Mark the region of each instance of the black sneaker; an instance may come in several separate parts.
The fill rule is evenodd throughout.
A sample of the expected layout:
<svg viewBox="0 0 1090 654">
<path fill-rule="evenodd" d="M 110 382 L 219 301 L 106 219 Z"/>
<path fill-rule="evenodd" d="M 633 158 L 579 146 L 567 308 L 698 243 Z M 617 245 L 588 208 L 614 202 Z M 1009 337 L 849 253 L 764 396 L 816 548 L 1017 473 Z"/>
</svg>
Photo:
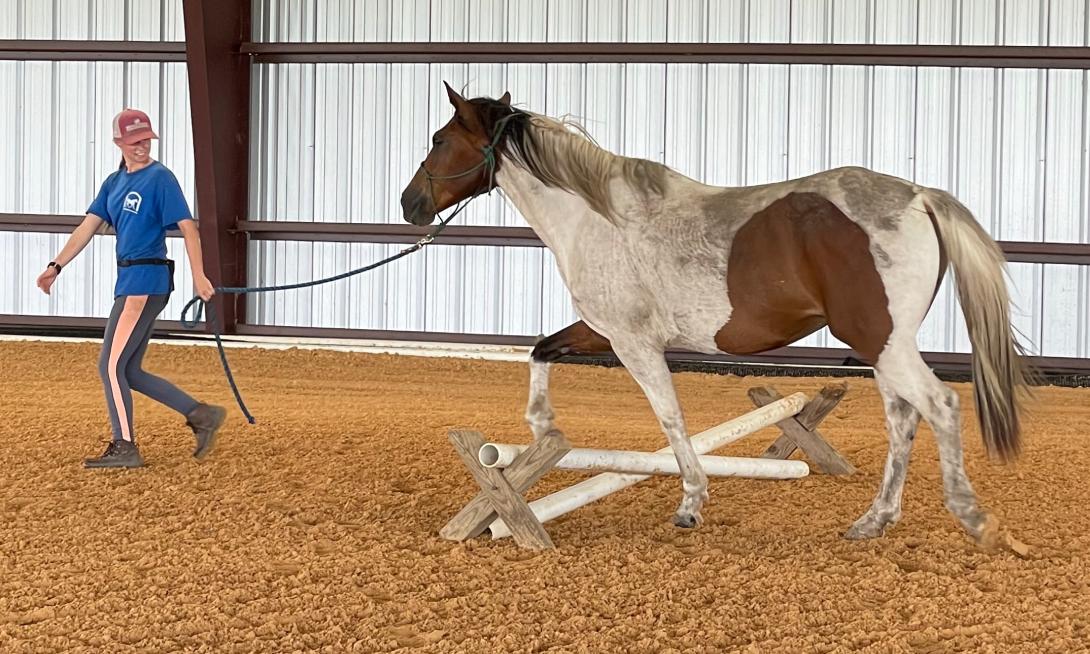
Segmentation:
<svg viewBox="0 0 1090 654">
<path fill-rule="evenodd" d="M 110 442 L 103 454 L 98 457 L 85 459 L 84 468 L 136 468 L 144 466 L 144 461 L 136 445 L 132 441 L 115 440 Z"/>
<path fill-rule="evenodd" d="M 226 415 L 226 408 L 202 403 L 187 415 L 187 425 L 191 427 L 196 439 L 196 446 L 193 456 L 199 460 L 207 456 L 214 447 L 217 431 L 224 422 Z"/>
</svg>

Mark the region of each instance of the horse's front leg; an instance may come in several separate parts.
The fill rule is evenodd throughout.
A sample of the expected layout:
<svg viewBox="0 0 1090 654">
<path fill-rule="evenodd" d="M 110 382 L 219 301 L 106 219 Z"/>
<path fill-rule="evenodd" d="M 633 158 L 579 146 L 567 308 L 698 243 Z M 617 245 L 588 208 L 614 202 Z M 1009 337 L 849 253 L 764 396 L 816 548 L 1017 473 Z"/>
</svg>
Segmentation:
<svg viewBox="0 0 1090 654">
<path fill-rule="evenodd" d="M 708 497 L 706 475 L 688 436 L 684 419 L 670 372 L 665 359 L 663 347 L 652 346 L 637 338 L 631 341 L 615 335 L 612 342 L 614 351 L 646 395 L 674 452 L 682 476 L 683 498 L 674 517 L 675 525 L 685 528 L 694 528 L 702 522 L 701 510 Z"/>
<path fill-rule="evenodd" d="M 604 353 L 611 351 L 609 341 L 589 328 L 584 322 L 580 321 L 538 342 L 531 353 L 529 394 L 525 417 L 533 433 L 535 441 L 542 438 L 555 428 L 554 419 L 555 415 L 549 397 L 549 371 L 552 363 L 563 356 L 570 354 Z"/>
</svg>

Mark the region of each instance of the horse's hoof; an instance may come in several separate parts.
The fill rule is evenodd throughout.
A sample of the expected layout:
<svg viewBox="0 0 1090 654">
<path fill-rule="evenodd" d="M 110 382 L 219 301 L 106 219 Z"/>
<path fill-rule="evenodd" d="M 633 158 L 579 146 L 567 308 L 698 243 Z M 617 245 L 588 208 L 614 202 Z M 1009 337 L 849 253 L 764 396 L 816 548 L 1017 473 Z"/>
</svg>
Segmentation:
<svg viewBox="0 0 1090 654">
<path fill-rule="evenodd" d="M 874 523 L 869 522 L 864 524 L 856 523 L 844 533 L 844 538 L 851 540 L 865 540 L 875 538 L 882 536 L 884 532 L 884 528 Z"/>
<path fill-rule="evenodd" d="M 690 529 L 696 528 L 699 524 L 700 520 L 698 516 L 690 514 L 676 514 L 673 521 L 678 528 Z"/>
</svg>

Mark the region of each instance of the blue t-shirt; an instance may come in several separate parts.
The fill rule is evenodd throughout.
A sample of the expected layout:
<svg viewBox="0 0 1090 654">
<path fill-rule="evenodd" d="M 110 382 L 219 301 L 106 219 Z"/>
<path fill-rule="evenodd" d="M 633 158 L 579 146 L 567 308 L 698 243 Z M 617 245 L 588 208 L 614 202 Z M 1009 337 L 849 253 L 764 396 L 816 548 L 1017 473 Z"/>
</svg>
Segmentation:
<svg viewBox="0 0 1090 654">
<path fill-rule="evenodd" d="M 165 165 L 156 161 L 131 174 L 124 168 L 113 173 L 106 179 L 87 212 L 101 218 L 113 227 L 116 233 L 116 255 L 118 260 L 147 259 L 165 259 L 167 255 L 166 232 L 177 227 L 179 220 L 193 219 L 181 188 L 174 175 Z M 151 264 L 119 267 L 114 296 L 169 294 L 171 287 L 170 271 L 167 266 Z"/>
</svg>

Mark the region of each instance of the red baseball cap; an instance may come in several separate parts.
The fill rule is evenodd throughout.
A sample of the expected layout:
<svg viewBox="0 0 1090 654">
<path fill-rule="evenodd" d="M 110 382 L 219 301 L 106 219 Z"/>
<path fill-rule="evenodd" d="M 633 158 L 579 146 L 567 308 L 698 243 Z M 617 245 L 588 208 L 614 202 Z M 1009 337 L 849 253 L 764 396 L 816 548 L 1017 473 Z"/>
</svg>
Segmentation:
<svg viewBox="0 0 1090 654">
<path fill-rule="evenodd" d="M 113 138 L 126 144 L 131 145 L 146 139 L 159 138 L 152 128 L 151 122 L 146 113 L 136 109 L 126 108 L 115 116 L 113 122 Z"/>
</svg>

